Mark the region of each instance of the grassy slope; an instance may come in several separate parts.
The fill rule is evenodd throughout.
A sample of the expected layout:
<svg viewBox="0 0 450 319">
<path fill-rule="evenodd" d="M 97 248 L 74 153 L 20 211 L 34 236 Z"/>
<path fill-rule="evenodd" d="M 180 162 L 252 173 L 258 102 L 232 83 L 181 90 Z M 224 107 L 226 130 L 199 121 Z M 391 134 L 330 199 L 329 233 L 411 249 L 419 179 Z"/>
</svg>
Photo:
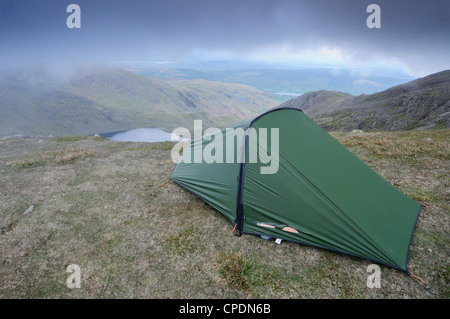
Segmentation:
<svg viewBox="0 0 450 319">
<path fill-rule="evenodd" d="M 413 237 L 409 261 L 410 271 L 430 283 L 437 295 L 432 295 L 399 271 L 381 265 L 381 289 L 370 289 L 366 287 L 368 261 L 299 244 L 284 242 L 279 245 L 252 235 L 235 236 L 231 233 L 232 225 L 218 212 L 174 183 L 160 184 L 170 177 L 173 164 L 170 160 L 171 143 L 124 143 L 83 136 L 55 139 L 14 138 L 0 141 L 0 297 L 63 298 L 145 297 L 152 298 L 449 298 L 450 271 L 449 266 L 449 179 L 450 129 L 380 133 L 332 133 L 336 138 L 395 186 L 420 203 L 430 205 L 421 214 Z M 68 289 L 65 283 L 69 275 L 66 271 L 69 264 L 79 264 L 82 276 L 81 289 Z M 21 214 L 32 204 L 36 205 L 34 211 L 26 215 Z"/>
<path fill-rule="evenodd" d="M 245 85 L 196 80 L 186 81 L 162 81 L 125 70 L 103 66 L 97 66 L 79 70 L 73 74 L 60 78 L 45 70 L 27 70 L 0 74 L 0 137 L 9 136 L 18 134 L 31 136 L 52 134 L 58 136 L 104 133 L 143 127 L 156 127 L 171 131 L 177 127 L 191 127 L 194 120 L 202 119 L 207 127 L 215 126 L 222 127 L 255 117 L 270 108 L 277 106 L 279 102 L 266 93 Z"/>
<path fill-rule="evenodd" d="M 268 94 L 248 86 L 239 84 L 224 83 L 202 80 L 176 81 L 172 80 L 162 81 L 125 70 L 108 67 L 99 67 L 93 70 L 81 71 L 63 88 L 69 92 L 97 102 L 106 106 L 113 111 L 125 112 L 130 122 L 137 123 L 144 127 L 158 127 L 170 130 L 177 127 L 192 125 L 194 119 L 202 119 L 210 126 L 214 125 L 220 127 L 251 118 L 272 107 L 279 103 Z"/>
</svg>

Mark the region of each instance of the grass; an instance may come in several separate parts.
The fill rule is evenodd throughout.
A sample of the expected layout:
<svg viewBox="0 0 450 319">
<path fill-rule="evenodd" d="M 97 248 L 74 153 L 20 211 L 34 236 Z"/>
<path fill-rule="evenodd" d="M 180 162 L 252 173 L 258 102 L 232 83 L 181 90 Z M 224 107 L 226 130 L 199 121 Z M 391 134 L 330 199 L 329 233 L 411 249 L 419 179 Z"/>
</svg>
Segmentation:
<svg viewBox="0 0 450 319">
<path fill-rule="evenodd" d="M 88 136 L 82 135 L 73 135 L 71 136 L 55 137 L 51 139 L 51 141 L 60 142 L 68 142 L 84 140 L 88 138 Z"/>
<path fill-rule="evenodd" d="M 395 138 L 397 134 L 400 138 L 400 133 L 373 133 L 357 134 L 353 135 L 349 134 L 342 138 L 341 143 L 348 148 L 354 148 L 359 150 L 364 149 L 368 154 L 380 158 L 391 158 L 412 161 L 417 158 L 420 162 L 427 158 L 434 158 L 446 160 L 450 160 L 450 148 L 448 142 L 438 134 L 433 134 L 434 139 L 430 137 L 429 131 L 417 131 L 414 133 L 415 139 L 403 139 Z"/>
<path fill-rule="evenodd" d="M 245 257 L 243 257 L 242 253 L 238 252 L 239 253 L 220 253 L 218 260 L 219 268 L 218 266 L 218 271 L 221 277 L 226 280 L 227 284 L 236 289 L 241 289 L 246 290 L 251 286 L 249 277 L 253 271 L 254 266 L 252 261 L 249 260 Z"/>
<path fill-rule="evenodd" d="M 23 169 L 35 166 L 56 165 L 61 165 L 70 163 L 75 161 L 92 155 L 94 153 L 90 150 L 73 148 L 68 148 L 64 149 L 60 149 L 55 151 L 48 151 L 39 153 L 32 157 L 33 158 L 23 160 L 21 159 L 6 163 L 6 166 L 18 170 Z"/>
<path fill-rule="evenodd" d="M 432 295 L 403 273 L 381 265 L 381 289 L 366 287 L 367 268 L 372 262 L 346 255 L 284 241 L 279 245 L 254 235 L 233 236 L 232 226 L 226 218 L 197 197 L 172 182 L 159 186 L 170 177 L 173 167 L 170 151 L 174 143 L 144 143 L 116 142 L 93 137 L 41 138 L 15 138 L 0 141 L 0 298 L 445 298 L 449 298 L 450 263 L 449 244 L 449 153 L 450 129 L 420 131 L 365 133 L 331 133 L 335 138 L 391 183 L 416 201 L 427 206 L 421 213 L 412 241 L 408 265 L 412 273 L 426 280 L 436 293 Z M 78 264 L 81 270 L 81 289 L 69 289 L 66 285 L 69 264 Z M 33 212 L 26 215 L 22 214 L 30 205 L 35 205 Z"/>
</svg>

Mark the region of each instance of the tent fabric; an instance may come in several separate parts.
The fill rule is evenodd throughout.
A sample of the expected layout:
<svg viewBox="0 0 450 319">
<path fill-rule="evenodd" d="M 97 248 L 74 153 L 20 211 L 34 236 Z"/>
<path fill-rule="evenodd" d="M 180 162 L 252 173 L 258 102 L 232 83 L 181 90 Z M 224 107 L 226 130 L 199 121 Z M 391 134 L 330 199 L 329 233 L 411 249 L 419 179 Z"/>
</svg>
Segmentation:
<svg viewBox="0 0 450 319">
<path fill-rule="evenodd" d="M 241 144 L 237 143 L 233 149 L 224 149 L 221 163 L 193 162 L 193 152 L 184 152 L 192 157 L 190 163 L 186 163 L 186 156 L 177 163 L 172 174 L 172 180 L 200 197 L 228 218 L 237 228 L 239 234 L 248 233 L 284 239 L 360 257 L 406 271 L 410 243 L 421 206 L 408 197 L 385 180 L 305 115 L 301 110 L 289 108 L 279 108 L 267 112 L 250 121 L 234 127 L 245 131 L 251 127 L 257 131 L 267 129 L 267 143 L 260 143 L 254 148 L 249 147 L 249 136 L 242 133 Z M 273 174 L 261 174 L 261 167 L 268 166 L 253 152 L 264 151 L 270 153 L 272 128 L 279 131 L 278 160 L 278 170 Z M 197 145 L 204 151 L 211 139 L 205 138 L 192 141 L 188 147 L 192 149 Z M 231 151 L 245 162 L 226 163 L 226 153 Z M 222 132 L 223 144 L 230 135 L 225 128 Z M 251 162 L 250 157 L 258 160 Z M 240 136 L 234 136 L 236 142 Z"/>
<path fill-rule="evenodd" d="M 242 149 L 238 146 L 243 136 L 238 137 L 234 137 L 231 133 L 227 134 L 226 129 L 220 130 L 223 135 L 222 145 L 226 147 L 226 139 L 232 137 L 235 141 L 233 150 L 224 150 L 221 163 L 208 163 L 203 160 L 199 163 L 195 163 L 195 149 L 199 148 L 202 153 L 210 141 L 208 136 L 203 136 L 203 138 L 193 140 L 183 151 L 183 156 L 180 158 L 173 171 L 171 179 L 188 190 L 200 197 L 214 208 L 222 213 L 232 221 L 236 219 L 236 196 L 238 189 L 238 176 L 240 168 L 240 164 L 237 160 L 241 158 Z M 227 163 L 226 158 L 226 152 L 233 152 L 235 160 L 233 163 Z M 242 133 L 250 122 L 245 122 L 229 128 L 236 129 L 242 128 Z"/>
</svg>

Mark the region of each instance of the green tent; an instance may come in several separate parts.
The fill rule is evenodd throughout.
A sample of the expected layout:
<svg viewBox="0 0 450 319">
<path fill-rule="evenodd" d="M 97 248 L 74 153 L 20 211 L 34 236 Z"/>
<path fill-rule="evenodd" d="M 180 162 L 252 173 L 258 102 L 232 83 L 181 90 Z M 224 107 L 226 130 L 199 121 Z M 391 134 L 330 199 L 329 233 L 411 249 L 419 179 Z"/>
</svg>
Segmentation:
<svg viewBox="0 0 450 319">
<path fill-rule="evenodd" d="M 267 112 L 248 122 L 192 140 L 174 168 L 171 179 L 178 184 L 201 198 L 229 219 L 239 236 L 243 233 L 267 236 L 287 240 L 357 256 L 406 271 L 410 242 L 421 207 L 381 177 L 305 115 L 301 110 L 290 108 L 278 108 Z M 277 171 L 263 174 L 262 169 L 271 166 Z"/>
</svg>

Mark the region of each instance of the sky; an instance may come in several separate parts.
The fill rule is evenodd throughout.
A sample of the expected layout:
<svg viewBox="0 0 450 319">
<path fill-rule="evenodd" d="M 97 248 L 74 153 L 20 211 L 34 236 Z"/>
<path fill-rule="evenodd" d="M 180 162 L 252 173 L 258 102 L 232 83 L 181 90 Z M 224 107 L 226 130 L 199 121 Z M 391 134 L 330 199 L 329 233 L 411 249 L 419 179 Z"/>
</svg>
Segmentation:
<svg viewBox="0 0 450 319">
<path fill-rule="evenodd" d="M 30 64 L 43 63 L 60 66 L 68 66 L 91 62 L 115 63 L 120 62 L 176 62 L 190 60 L 236 60 L 271 63 L 281 63 L 297 67 L 391 68 L 403 70 L 413 76 L 423 76 L 450 68 L 450 0 L 328 0 L 117 0 L 0 0 L 0 68 L 8 68 Z M 80 28 L 68 28 L 66 21 L 72 12 L 66 12 L 68 4 L 77 4 L 81 10 Z M 379 4 L 381 28 L 368 28 L 366 20 L 373 12 L 366 12 L 368 4 Z"/>
</svg>

